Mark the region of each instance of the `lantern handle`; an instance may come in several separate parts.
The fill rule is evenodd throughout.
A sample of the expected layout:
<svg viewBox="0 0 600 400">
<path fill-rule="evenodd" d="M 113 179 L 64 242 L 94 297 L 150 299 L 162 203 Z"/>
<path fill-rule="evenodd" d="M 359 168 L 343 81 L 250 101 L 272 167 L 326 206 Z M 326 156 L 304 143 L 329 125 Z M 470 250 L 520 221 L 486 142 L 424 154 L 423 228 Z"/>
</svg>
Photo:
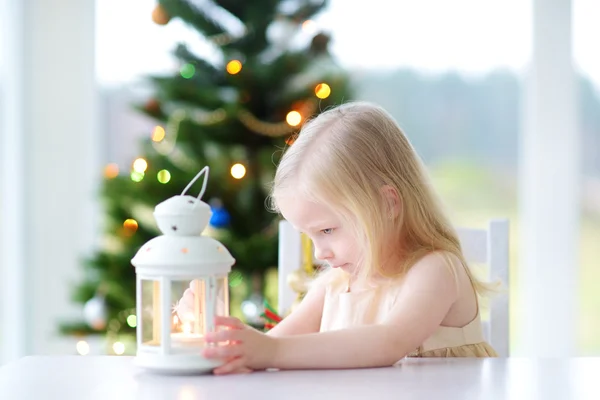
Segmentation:
<svg viewBox="0 0 600 400">
<path fill-rule="evenodd" d="M 205 174 L 202 187 L 200 192 L 197 198 L 199 200 L 203 195 L 206 189 L 207 183 L 208 182 L 209 168 L 208 166 L 205 166 L 192 180 L 185 188 L 182 192 L 182 197 L 187 191 L 195 182 L 202 174 Z"/>
</svg>

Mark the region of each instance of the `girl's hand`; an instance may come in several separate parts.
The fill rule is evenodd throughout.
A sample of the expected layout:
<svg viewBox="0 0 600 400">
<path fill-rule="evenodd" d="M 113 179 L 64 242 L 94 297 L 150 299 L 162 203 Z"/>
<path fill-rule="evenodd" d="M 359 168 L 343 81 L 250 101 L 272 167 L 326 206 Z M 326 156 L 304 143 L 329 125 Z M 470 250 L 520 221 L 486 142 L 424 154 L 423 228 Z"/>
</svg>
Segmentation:
<svg viewBox="0 0 600 400">
<path fill-rule="evenodd" d="M 179 319 L 183 323 L 188 323 L 195 320 L 194 305 L 196 301 L 197 280 L 191 280 L 189 286 L 184 292 L 181 298 L 177 303 L 175 307 L 175 310 Z M 222 314 L 225 310 L 222 291 L 220 288 L 217 293 L 216 308 L 216 314 Z"/>
<path fill-rule="evenodd" d="M 212 359 L 220 359 L 227 360 L 225 364 L 216 368 L 213 372 L 218 375 L 236 373 L 240 373 L 240 371 L 257 370 L 265 369 L 272 366 L 276 351 L 277 339 L 266 335 L 244 324 L 238 318 L 217 316 L 215 319 L 215 327 L 222 326 L 229 329 L 207 333 L 205 338 L 208 343 L 214 343 L 218 345 L 211 347 L 204 348 L 204 357 Z"/>
<path fill-rule="evenodd" d="M 215 375 L 232 374 L 248 374 L 254 371 L 250 368 L 244 367 L 236 368 L 237 363 L 235 358 L 230 358 L 226 363 L 212 371 Z M 223 370 L 228 371 L 223 373 Z"/>
</svg>

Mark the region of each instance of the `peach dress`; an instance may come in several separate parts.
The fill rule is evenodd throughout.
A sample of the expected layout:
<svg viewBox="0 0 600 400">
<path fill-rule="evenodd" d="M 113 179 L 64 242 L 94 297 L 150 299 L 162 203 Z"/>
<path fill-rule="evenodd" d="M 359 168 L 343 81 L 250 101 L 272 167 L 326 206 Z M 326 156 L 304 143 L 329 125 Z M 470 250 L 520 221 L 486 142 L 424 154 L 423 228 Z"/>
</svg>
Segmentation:
<svg viewBox="0 0 600 400">
<path fill-rule="evenodd" d="M 399 285 L 392 285 L 356 292 L 347 292 L 347 285 L 327 285 L 323 312 L 320 330 L 321 332 L 374 324 L 382 323 L 394 305 L 399 291 Z M 417 348 L 406 356 L 411 357 L 496 357 L 497 353 L 484 339 L 479 310 L 476 316 L 468 325 L 461 327 L 449 327 L 441 326 Z"/>
</svg>

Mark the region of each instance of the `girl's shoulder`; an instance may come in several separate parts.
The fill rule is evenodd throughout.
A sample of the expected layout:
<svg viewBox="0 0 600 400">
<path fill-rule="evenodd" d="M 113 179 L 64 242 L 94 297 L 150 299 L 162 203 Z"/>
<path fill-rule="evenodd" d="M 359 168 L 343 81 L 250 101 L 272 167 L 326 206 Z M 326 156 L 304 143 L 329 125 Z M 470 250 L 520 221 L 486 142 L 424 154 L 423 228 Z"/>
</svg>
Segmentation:
<svg viewBox="0 0 600 400">
<path fill-rule="evenodd" d="M 448 251 L 431 251 L 417 258 L 405 271 L 402 275 L 388 279 L 385 283 L 380 286 L 396 296 L 406 289 L 415 286 L 421 286 L 425 287 L 430 284 L 436 286 L 443 281 L 455 284 L 457 283 L 461 274 L 464 274 L 464 267 L 462 262 L 459 257 Z"/>
<path fill-rule="evenodd" d="M 459 272 L 465 270 L 465 266 L 459 257 L 452 252 L 440 250 L 434 250 L 425 254 L 416 260 L 408 269 L 406 275 L 408 276 L 416 274 L 438 274 L 447 276 L 449 272 L 455 279 Z"/>
</svg>

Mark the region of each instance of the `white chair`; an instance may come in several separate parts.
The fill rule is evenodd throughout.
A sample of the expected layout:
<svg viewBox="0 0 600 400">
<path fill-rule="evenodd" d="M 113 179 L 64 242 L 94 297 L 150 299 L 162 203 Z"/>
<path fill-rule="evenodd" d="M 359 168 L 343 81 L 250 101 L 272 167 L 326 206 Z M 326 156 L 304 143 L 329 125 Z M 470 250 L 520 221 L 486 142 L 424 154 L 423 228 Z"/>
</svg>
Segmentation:
<svg viewBox="0 0 600 400">
<path fill-rule="evenodd" d="M 475 264 L 485 264 L 488 269 L 488 277 L 490 281 L 500 281 L 502 285 L 501 292 L 492 296 L 489 303 L 489 319 L 482 320 L 485 338 L 501 357 L 509 357 L 509 298 L 508 294 L 509 282 L 509 221 L 506 219 L 490 220 L 487 229 L 456 228 L 467 262 Z M 294 229 L 288 221 L 282 220 L 279 224 L 279 242 L 278 285 L 279 293 L 278 310 L 280 314 L 285 314 L 290 308 L 297 296 L 287 284 L 287 275 L 301 267 L 302 262 L 301 239 L 300 233 Z"/>
<path fill-rule="evenodd" d="M 474 229 L 463 227 L 456 228 L 467 263 L 484 264 L 488 267 L 488 280 L 493 281 L 500 281 L 502 285 L 501 292 L 490 297 L 489 308 L 489 318 L 482 321 L 485 336 L 489 343 L 497 352 L 500 357 L 509 357 L 509 351 L 509 241 L 509 221 L 505 219 L 496 219 L 489 221 L 487 229 Z"/>
</svg>

